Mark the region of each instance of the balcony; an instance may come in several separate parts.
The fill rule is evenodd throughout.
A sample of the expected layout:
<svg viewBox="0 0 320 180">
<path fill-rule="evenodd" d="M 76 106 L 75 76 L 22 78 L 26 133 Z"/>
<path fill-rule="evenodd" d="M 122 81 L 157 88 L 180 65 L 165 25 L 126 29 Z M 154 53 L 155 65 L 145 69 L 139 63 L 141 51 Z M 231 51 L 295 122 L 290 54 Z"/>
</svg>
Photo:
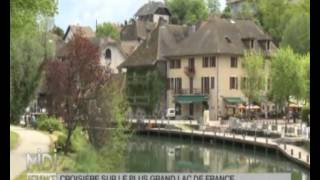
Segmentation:
<svg viewBox="0 0 320 180">
<path fill-rule="evenodd" d="M 173 96 L 186 95 L 202 95 L 206 96 L 209 95 L 209 89 L 205 90 L 197 89 L 193 88 L 195 89 L 183 89 L 171 90 L 173 94 Z"/>
<path fill-rule="evenodd" d="M 195 68 L 192 66 L 188 66 L 184 68 L 184 71 L 187 76 L 191 78 L 193 78 L 195 74 Z"/>
</svg>

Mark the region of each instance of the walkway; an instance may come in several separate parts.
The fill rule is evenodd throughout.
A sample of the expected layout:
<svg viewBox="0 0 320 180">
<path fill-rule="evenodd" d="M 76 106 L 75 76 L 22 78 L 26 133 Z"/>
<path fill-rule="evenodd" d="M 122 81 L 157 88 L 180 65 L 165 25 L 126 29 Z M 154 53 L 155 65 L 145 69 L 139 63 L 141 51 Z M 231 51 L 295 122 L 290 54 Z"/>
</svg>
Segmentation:
<svg viewBox="0 0 320 180">
<path fill-rule="evenodd" d="M 50 140 L 49 136 L 42 133 L 38 131 L 27 129 L 15 126 L 10 126 L 10 130 L 18 134 L 19 135 L 20 143 L 14 150 L 10 151 L 10 178 L 11 180 L 18 176 L 21 173 L 26 170 L 26 154 L 29 153 L 37 153 L 39 148 L 42 152 L 48 152 L 49 150 Z"/>
</svg>

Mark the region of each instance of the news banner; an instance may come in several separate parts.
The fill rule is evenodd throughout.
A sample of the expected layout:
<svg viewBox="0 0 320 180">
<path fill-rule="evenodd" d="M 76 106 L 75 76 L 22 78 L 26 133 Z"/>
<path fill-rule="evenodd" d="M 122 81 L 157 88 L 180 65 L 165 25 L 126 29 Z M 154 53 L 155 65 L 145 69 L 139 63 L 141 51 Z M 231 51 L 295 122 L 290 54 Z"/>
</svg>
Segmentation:
<svg viewBox="0 0 320 180">
<path fill-rule="evenodd" d="M 238 173 L 240 174 L 233 173 L 227 174 L 229 173 L 27 173 L 27 180 L 271 180 L 269 179 L 276 180 L 291 180 L 291 173 Z"/>
</svg>

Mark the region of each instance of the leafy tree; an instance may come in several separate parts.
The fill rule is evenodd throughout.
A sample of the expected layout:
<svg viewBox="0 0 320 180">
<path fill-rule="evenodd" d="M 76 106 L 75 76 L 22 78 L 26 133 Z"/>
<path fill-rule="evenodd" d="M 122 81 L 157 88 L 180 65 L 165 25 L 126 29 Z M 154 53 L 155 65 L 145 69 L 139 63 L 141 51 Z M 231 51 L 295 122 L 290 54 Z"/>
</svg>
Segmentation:
<svg viewBox="0 0 320 180">
<path fill-rule="evenodd" d="M 97 28 L 96 33 L 97 37 L 110 37 L 114 39 L 119 40 L 120 38 L 120 33 L 118 29 L 111 23 L 105 23 L 97 25 Z"/>
<path fill-rule="evenodd" d="M 63 38 L 64 34 L 64 32 L 60 27 L 56 26 L 55 25 L 51 31 L 55 34 L 62 38 Z"/>
<path fill-rule="evenodd" d="M 260 23 L 265 30 L 271 34 L 276 45 L 279 45 L 282 39 L 282 36 L 288 20 L 292 15 L 290 11 L 293 5 L 286 0 L 267 0 L 269 1 L 262 0 L 258 0 L 257 3 L 257 9 L 258 13 L 257 18 L 258 18 Z"/>
<path fill-rule="evenodd" d="M 308 52 L 310 49 L 310 14 L 304 13 L 295 14 L 292 18 L 291 18 L 284 31 L 281 44 L 283 46 L 289 46 L 297 53 L 303 54 Z"/>
<path fill-rule="evenodd" d="M 221 16 L 223 18 L 231 18 L 232 16 L 231 12 L 231 8 L 228 6 L 226 6 Z"/>
<path fill-rule="evenodd" d="M 243 61 L 243 66 L 245 74 L 245 76 L 241 81 L 241 89 L 244 94 L 248 99 L 249 106 L 254 101 L 256 101 L 261 97 L 264 92 L 265 88 L 265 83 L 266 75 L 264 67 L 264 61 L 265 61 L 262 55 L 252 52 L 246 52 Z"/>
<path fill-rule="evenodd" d="M 176 20 L 178 24 L 193 24 L 199 21 L 206 19 L 208 16 L 208 8 L 205 1 L 203 0 L 167 0 L 166 3 L 172 15 L 172 18 Z"/>
<path fill-rule="evenodd" d="M 88 121 L 89 104 L 96 96 L 96 94 L 103 86 L 109 78 L 110 72 L 109 68 L 105 68 L 100 65 L 98 47 L 94 46 L 88 39 L 82 37 L 81 32 L 77 32 L 66 46 L 66 56 L 64 61 L 55 60 L 47 62 L 46 77 L 46 82 L 47 92 L 52 100 L 52 106 L 55 110 L 54 112 L 56 116 L 62 117 L 65 123 L 67 131 L 67 136 L 63 152 L 68 153 L 70 149 L 71 136 L 76 127 L 81 123 Z"/>
<path fill-rule="evenodd" d="M 220 4 L 219 0 L 207 0 L 208 7 L 210 15 L 211 14 L 220 14 Z"/>
<path fill-rule="evenodd" d="M 20 116 L 28 105 L 30 101 L 34 96 L 34 92 L 38 85 L 41 74 L 41 70 L 38 69 L 44 57 L 46 49 L 43 45 L 43 40 L 42 38 L 45 31 L 41 28 L 41 20 L 39 23 L 39 18 L 46 16 L 52 16 L 56 13 L 57 7 L 56 1 L 52 0 L 41 0 L 37 1 L 27 0 L 12 0 L 10 3 L 10 122 L 17 123 Z"/>
<path fill-rule="evenodd" d="M 289 48 L 280 48 L 276 53 L 272 59 L 271 66 L 271 89 L 270 89 L 274 102 L 278 104 L 283 107 L 287 103 L 287 113 L 288 111 L 289 102 L 292 97 L 299 99 L 303 98 L 304 85 L 304 81 L 302 67 L 297 55 Z"/>
<path fill-rule="evenodd" d="M 310 54 L 308 53 L 306 54 L 301 56 L 300 59 L 302 66 L 301 64 L 302 71 L 302 75 L 304 80 L 303 83 L 303 97 L 307 103 L 310 102 Z"/>
<path fill-rule="evenodd" d="M 253 9 L 254 7 L 252 3 L 246 1 L 241 4 L 240 9 L 235 16 L 240 19 L 249 19 L 254 20 L 255 18 L 255 13 Z"/>
</svg>

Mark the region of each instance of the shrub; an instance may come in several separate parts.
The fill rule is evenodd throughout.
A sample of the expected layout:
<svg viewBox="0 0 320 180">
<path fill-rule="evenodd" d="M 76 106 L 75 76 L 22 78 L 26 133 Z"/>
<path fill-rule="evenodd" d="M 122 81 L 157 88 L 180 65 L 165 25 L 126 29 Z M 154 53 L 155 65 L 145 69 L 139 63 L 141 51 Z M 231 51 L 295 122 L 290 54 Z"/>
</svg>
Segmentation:
<svg viewBox="0 0 320 180">
<path fill-rule="evenodd" d="M 40 116 L 36 124 L 36 126 L 38 129 L 47 131 L 51 133 L 51 132 L 55 131 L 59 131 L 63 130 L 63 126 L 61 122 L 57 119 L 53 117 L 41 116 Z"/>
</svg>

